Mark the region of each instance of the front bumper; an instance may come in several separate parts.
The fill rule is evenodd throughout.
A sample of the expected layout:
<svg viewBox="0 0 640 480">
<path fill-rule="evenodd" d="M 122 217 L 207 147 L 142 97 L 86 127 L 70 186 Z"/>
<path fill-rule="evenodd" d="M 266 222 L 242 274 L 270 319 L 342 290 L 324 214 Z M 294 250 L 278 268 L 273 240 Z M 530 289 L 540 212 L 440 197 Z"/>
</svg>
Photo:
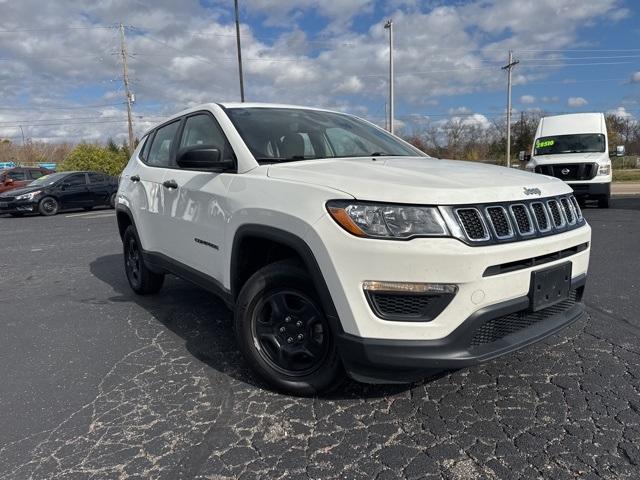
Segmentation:
<svg viewBox="0 0 640 480">
<path fill-rule="evenodd" d="M 0 214 L 19 213 L 32 213 L 37 211 L 37 203 L 31 200 L 23 201 L 8 201 L 10 202 L 3 201 L 0 197 Z"/>
<path fill-rule="evenodd" d="M 579 183 L 574 183 L 568 182 L 568 184 L 574 191 L 574 196 L 582 198 L 594 198 L 606 196 L 610 196 L 610 190 L 611 184 L 610 182 L 604 183 L 583 182 Z"/>
<path fill-rule="evenodd" d="M 580 302 L 587 276 L 582 275 L 573 279 L 571 288 L 574 293 L 571 301 L 550 307 L 538 313 L 527 312 L 531 301 L 528 296 L 514 299 L 481 309 L 465 320 L 459 327 L 446 337 L 434 340 L 396 340 L 363 338 L 347 334 L 338 335 L 338 345 L 344 365 L 351 378 L 368 383 L 407 383 L 423 378 L 429 372 L 460 368 L 487 361 L 525 347 L 554 334 L 585 316 L 585 306 Z"/>
</svg>

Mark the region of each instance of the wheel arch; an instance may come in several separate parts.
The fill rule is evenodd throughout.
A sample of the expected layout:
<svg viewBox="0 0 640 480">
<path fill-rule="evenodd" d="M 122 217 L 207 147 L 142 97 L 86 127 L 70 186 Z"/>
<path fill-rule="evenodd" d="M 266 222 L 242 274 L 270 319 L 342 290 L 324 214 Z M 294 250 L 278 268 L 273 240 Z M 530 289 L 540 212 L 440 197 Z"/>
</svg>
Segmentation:
<svg viewBox="0 0 640 480">
<path fill-rule="evenodd" d="M 320 299 L 322 306 L 332 328 L 336 334 L 342 332 L 340 321 L 324 277 L 313 252 L 305 240 L 290 232 L 273 227 L 257 224 L 246 224 L 241 226 L 236 230 L 233 241 L 230 265 L 230 283 L 232 299 L 235 301 L 246 279 L 242 275 L 241 259 L 248 241 L 254 240 L 268 242 L 272 245 L 279 245 L 295 253 L 295 257 L 299 259 L 309 274 Z M 266 261 L 261 267 L 271 262 Z"/>
</svg>

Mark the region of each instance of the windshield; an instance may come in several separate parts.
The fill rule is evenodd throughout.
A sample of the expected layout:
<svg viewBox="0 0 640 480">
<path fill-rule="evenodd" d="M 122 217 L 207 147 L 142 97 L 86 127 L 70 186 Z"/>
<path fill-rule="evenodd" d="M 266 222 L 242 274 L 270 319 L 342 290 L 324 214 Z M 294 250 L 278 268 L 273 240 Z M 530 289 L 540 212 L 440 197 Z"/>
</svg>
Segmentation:
<svg viewBox="0 0 640 480">
<path fill-rule="evenodd" d="M 534 155 L 544 155 L 570 153 L 605 152 L 605 138 L 603 134 L 574 134 L 572 135 L 564 135 L 544 137 L 538 138 L 535 143 Z"/>
<path fill-rule="evenodd" d="M 53 173 L 55 174 L 46 175 L 39 178 L 30 183 L 29 186 L 46 186 L 51 185 L 55 183 L 62 178 L 68 174 L 64 173 Z"/>
<path fill-rule="evenodd" d="M 267 163 L 325 158 L 336 158 L 389 155 L 396 156 L 427 156 L 423 153 L 405 144 L 386 132 L 358 118 L 343 114 L 302 109 L 250 107 L 248 108 L 231 108 L 226 110 L 229 117 L 257 161 Z"/>
</svg>

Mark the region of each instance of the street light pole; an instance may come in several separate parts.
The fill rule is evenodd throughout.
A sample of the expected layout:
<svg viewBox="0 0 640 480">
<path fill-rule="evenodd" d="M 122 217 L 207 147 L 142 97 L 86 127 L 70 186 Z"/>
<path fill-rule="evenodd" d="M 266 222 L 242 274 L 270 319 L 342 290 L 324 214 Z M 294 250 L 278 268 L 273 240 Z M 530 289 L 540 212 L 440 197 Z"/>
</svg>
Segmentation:
<svg viewBox="0 0 640 480">
<path fill-rule="evenodd" d="M 234 0 L 235 12 L 236 35 L 237 43 L 238 69 L 239 67 L 239 78 L 240 90 L 241 102 L 245 101 L 244 91 L 243 70 L 242 65 L 241 42 L 240 36 L 239 15 L 238 0 Z"/>
<path fill-rule="evenodd" d="M 501 69 L 507 70 L 508 74 L 508 86 L 507 109 L 507 146 L 506 144 L 507 167 L 511 167 L 511 129 L 512 97 L 512 68 L 520 62 L 513 59 L 513 54 L 512 50 L 509 50 L 508 64 Z"/>
<path fill-rule="evenodd" d="M 394 51 L 393 42 L 393 21 L 390 19 L 385 23 L 384 28 L 389 30 L 389 132 L 393 134 L 394 132 L 394 64 L 393 55 Z"/>
</svg>

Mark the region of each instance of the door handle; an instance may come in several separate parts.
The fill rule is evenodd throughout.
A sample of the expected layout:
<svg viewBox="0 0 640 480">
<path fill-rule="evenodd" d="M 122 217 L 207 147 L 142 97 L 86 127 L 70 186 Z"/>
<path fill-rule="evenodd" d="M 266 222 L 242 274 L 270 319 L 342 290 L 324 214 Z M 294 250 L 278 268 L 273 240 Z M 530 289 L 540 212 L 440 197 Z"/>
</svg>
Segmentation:
<svg viewBox="0 0 640 480">
<path fill-rule="evenodd" d="M 176 181 L 174 180 L 167 180 L 163 182 L 163 186 L 166 188 L 171 189 L 177 189 L 178 187 L 178 185 Z"/>
<path fill-rule="evenodd" d="M 130 180 L 133 182 L 138 182 L 140 181 L 140 177 L 138 175 L 134 175 L 130 177 Z"/>
</svg>

